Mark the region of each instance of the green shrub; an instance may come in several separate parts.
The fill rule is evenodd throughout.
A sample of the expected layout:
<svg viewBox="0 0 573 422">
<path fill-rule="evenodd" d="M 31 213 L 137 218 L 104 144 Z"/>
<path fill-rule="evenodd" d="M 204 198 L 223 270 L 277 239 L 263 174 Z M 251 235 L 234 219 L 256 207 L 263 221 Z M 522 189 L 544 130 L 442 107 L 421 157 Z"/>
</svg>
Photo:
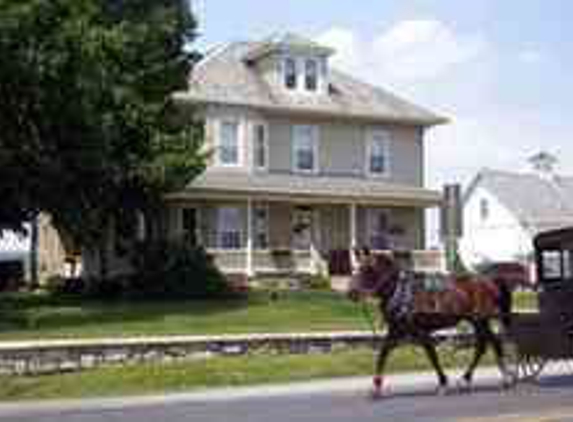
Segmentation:
<svg viewBox="0 0 573 422">
<path fill-rule="evenodd" d="M 81 278 L 77 277 L 64 277 L 60 275 L 54 275 L 45 279 L 41 284 L 41 288 L 52 295 L 79 295 L 85 293 L 86 285 L 85 281 Z"/>
<path fill-rule="evenodd" d="M 205 299 L 228 296 L 233 293 L 231 287 L 214 263 L 212 259 L 203 248 L 193 246 L 184 241 L 171 241 L 163 240 L 143 243 L 137 246 L 132 260 L 135 271 L 130 284 L 129 294 L 151 298 L 176 299 L 182 298 Z"/>
<path fill-rule="evenodd" d="M 320 290 L 322 291 L 331 290 L 331 281 L 329 277 L 324 275 L 316 274 L 317 275 L 312 275 L 304 279 L 302 284 L 306 288 L 313 290 Z"/>
</svg>

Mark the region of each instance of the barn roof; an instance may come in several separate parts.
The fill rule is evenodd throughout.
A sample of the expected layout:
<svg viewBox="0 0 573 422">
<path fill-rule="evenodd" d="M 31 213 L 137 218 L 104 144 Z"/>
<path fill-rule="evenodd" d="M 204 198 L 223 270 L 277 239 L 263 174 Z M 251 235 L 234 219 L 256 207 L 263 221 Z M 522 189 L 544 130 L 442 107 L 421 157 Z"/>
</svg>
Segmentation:
<svg viewBox="0 0 573 422">
<path fill-rule="evenodd" d="M 543 176 L 533 173 L 518 173 L 494 170 L 484 168 L 476 177 L 465 194 L 465 201 L 467 201 L 477 187 L 482 187 L 495 196 L 520 222 L 523 227 L 534 233 L 570 226 L 573 226 L 573 177 L 553 176 Z"/>
</svg>

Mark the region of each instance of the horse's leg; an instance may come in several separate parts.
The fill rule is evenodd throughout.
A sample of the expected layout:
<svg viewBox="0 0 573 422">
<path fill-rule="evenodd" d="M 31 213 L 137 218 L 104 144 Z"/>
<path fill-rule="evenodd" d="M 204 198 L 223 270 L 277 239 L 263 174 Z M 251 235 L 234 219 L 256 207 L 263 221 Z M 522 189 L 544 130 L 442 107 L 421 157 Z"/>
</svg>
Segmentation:
<svg viewBox="0 0 573 422">
<path fill-rule="evenodd" d="M 373 389 L 372 394 L 373 398 L 378 398 L 382 396 L 383 378 L 383 373 L 387 359 L 391 352 L 398 344 L 400 336 L 396 330 L 393 330 L 390 326 L 390 329 L 380 348 L 375 364 L 375 368 L 373 380 Z"/>
<path fill-rule="evenodd" d="M 439 386 L 438 393 L 443 394 L 447 393 L 448 379 L 447 377 L 441 366 L 439 359 L 433 339 L 428 333 L 424 333 L 419 336 L 418 337 L 420 343 L 424 349 L 432 365 L 435 370 L 438 377 Z"/>
<path fill-rule="evenodd" d="M 492 329 L 489 320 L 484 320 L 484 331 L 487 341 L 492 345 L 496 359 L 498 367 L 500 371 L 502 378 L 502 385 L 504 388 L 508 388 L 513 385 L 515 381 L 513 376 L 507 369 L 505 358 L 503 350 L 503 346 L 500 337 L 495 334 Z"/>
<path fill-rule="evenodd" d="M 474 351 L 474 355 L 472 360 L 468 368 L 462 376 L 462 380 L 466 387 L 470 389 L 473 379 L 473 375 L 477 367 L 487 348 L 488 338 L 484 326 L 483 322 L 478 320 L 479 321 L 471 321 L 474 328 L 475 337 L 476 343 Z"/>
</svg>

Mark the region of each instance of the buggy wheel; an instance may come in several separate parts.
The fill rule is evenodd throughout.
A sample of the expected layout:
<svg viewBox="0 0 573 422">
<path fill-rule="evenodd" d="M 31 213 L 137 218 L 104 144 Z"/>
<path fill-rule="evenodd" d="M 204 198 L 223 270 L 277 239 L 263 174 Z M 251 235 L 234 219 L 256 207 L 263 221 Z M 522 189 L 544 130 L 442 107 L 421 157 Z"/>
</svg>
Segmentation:
<svg viewBox="0 0 573 422">
<path fill-rule="evenodd" d="M 518 345 L 513 341 L 506 341 L 504 344 L 504 352 L 507 368 L 510 374 L 513 378 L 515 382 L 531 382 L 536 381 L 546 365 L 547 359 L 541 356 L 531 355 L 525 354 L 520 351 Z"/>
<path fill-rule="evenodd" d="M 520 372 L 520 377 L 517 379 L 524 381 L 536 381 L 539 376 L 543 370 L 547 361 L 545 358 L 538 356 L 522 356 L 519 366 Z"/>
</svg>

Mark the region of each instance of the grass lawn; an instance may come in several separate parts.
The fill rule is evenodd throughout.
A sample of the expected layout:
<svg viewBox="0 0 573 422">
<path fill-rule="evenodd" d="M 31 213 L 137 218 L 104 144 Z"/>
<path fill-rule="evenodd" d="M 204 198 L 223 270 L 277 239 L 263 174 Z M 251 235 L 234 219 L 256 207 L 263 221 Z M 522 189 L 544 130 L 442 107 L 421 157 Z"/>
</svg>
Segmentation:
<svg viewBox="0 0 573 422">
<path fill-rule="evenodd" d="M 185 391 L 203 389 L 209 387 L 234 386 L 284 382 L 371 374 L 374 356 L 371 350 L 355 350 L 322 355 L 272 356 L 263 355 L 254 357 L 220 357 L 183 363 L 138 365 L 122 367 L 110 367 L 74 373 L 28 377 L 0 377 L 0 397 L 2 401 L 121 396 Z M 391 356 L 387 368 L 387 373 L 430 369 L 425 356 L 418 348 L 405 347 L 396 350 Z M 455 353 L 441 349 L 442 362 L 449 367 L 469 364 L 469 357 L 466 352 Z M 365 389 L 370 386 L 365 383 Z M 489 355 L 487 361 L 491 362 Z"/>
<path fill-rule="evenodd" d="M 15 340 L 45 338 L 84 338 L 127 336 L 191 335 L 200 334 L 315 331 L 360 330 L 371 330 L 360 307 L 339 294 L 330 292 L 301 291 L 297 292 L 282 292 L 279 301 L 271 301 L 266 293 L 260 292 L 252 294 L 249 299 L 211 302 L 186 301 L 176 302 L 139 302 L 113 301 L 105 302 L 88 300 L 52 298 L 44 294 L 26 295 L 0 295 L 0 340 Z M 516 308 L 536 308 L 535 297 L 531 292 L 520 292 L 515 295 Z"/>
<path fill-rule="evenodd" d="M 268 294 L 261 292 L 252 294 L 248 299 L 210 302 L 191 301 L 169 302 L 104 302 L 54 298 L 44 295 L 0 295 L 0 340 L 10 340 L 44 338 L 110 337 L 119 336 L 214 334 L 229 333 L 352 330 L 370 329 L 360 308 L 339 294 L 328 292 L 301 292 L 282 292 L 278 301 L 271 301 Z"/>
</svg>

